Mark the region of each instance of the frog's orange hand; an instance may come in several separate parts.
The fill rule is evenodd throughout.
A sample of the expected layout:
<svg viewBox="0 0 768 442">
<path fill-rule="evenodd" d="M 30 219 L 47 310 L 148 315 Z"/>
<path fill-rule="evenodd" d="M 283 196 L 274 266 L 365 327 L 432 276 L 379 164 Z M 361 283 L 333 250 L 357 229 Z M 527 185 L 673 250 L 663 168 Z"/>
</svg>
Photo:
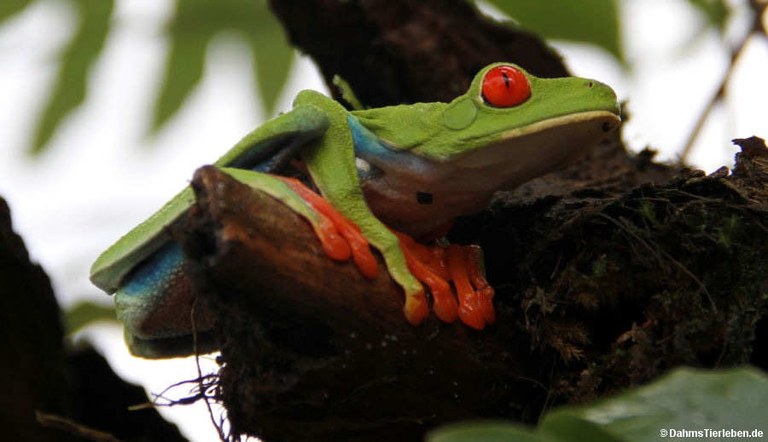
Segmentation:
<svg viewBox="0 0 768 442">
<path fill-rule="evenodd" d="M 418 243 L 409 236 L 398 232 L 394 232 L 398 237 L 409 268 L 415 277 L 429 287 L 433 300 L 433 309 L 437 317 L 445 322 L 451 323 L 458 317 L 458 306 L 448 281 L 448 275 L 443 252 L 437 248 L 432 249 Z"/>
<path fill-rule="evenodd" d="M 399 239 L 409 267 L 414 276 L 430 288 L 433 299 L 433 308 L 437 317 L 445 322 L 452 323 L 457 317 L 465 324 L 479 331 L 495 321 L 495 313 L 492 302 L 494 292 L 484 277 L 482 267 L 482 252 L 478 246 L 469 246 L 451 245 L 444 247 L 437 245 L 429 247 L 418 243 L 408 236 L 395 231 Z M 453 281 L 453 290 L 448 282 Z"/>
<path fill-rule="evenodd" d="M 485 277 L 483 250 L 479 245 L 469 245 L 464 247 L 467 259 L 470 280 L 480 299 L 481 310 L 487 325 L 495 323 L 495 310 L 492 303 L 495 292 L 493 288 L 488 282 Z"/>
<path fill-rule="evenodd" d="M 449 245 L 446 252 L 449 270 L 459 299 L 459 317 L 466 325 L 481 331 L 485 325 L 495 322 L 495 314 L 492 302 L 494 292 L 483 276 L 481 252 L 479 247 L 471 246 Z"/>
<path fill-rule="evenodd" d="M 333 259 L 344 261 L 351 256 L 361 273 L 372 280 L 378 274 L 378 264 L 371 251 L 368 240 L 364 237 L 359 227 L 339 212 L 324 198 L 307 187 L 297 179 L 277 176 L 314 209 L 319 221 L 312 224 L 326 254 Z M 406 301 L 403 309 L 407 320 L 414 325 L 419 325 L 429 314 L 429 307 L 424 290 L 421 289 L 412 293 L 406 293 Z M 435 287 L 435 290 L 450 293 L 450 289 L 446 282 L 443 289 Z M 438 285 L 441 280 L 436 277 L 431 279 Z"/>
<path fill-rule="evenodd" d="M 329 202 L 296 179 L 292 178 L 277 176 L 312 207 L 320 216 L 321 221 L 315 229 L 324 250 L 330 258 L 342 261 L 349 259 L 350 255 L 362 274 L 369 279 L 375 278 L 378 272 L 378 264 L 371 251 L 369 244 L 358 227 L 335 209 Z"/>
</svg>

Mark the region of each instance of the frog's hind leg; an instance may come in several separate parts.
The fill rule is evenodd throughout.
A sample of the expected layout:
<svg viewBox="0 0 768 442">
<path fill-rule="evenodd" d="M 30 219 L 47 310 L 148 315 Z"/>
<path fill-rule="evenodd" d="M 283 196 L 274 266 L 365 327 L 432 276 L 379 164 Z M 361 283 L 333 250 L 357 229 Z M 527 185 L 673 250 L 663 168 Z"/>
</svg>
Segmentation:
<svg viewBox="0 0 768 442">
<path fill-rule="evenodd" d="M 438 244 L 431 246 L 420 244 L 407 235 L 396 232 L 401 244 L 410 270 L 419 280 L 430 288 L 435 315 L 444 322 L 451 323 L 458 317 L 463 323 L 479 331 L 495 321 L 495 313 L 492 301 L 495 292 L 485 278 L 482 261 L 482 251 L 479 246 L 464 246 L 452 244 L 445 246 Z"/>
<path fill-rule="evenodd" d="M 492 302 L 494 291 L 485 279 L 482 267 L 482 251 L 479 246 L 463 246 L 452 244 L 447 247 L 446 253 L 449 271 L 459 300 L 459 316 L 462 321 L 471 327 L 479 330 L 484 328 L 486 324 L 492 324 L 495 320 L 495 313 Z"/>
<path fill-rule="evenodd" d="M 324 135 L 330 123 L 326 114 L 323 110 L 310 104 L 296 106 L 290 111 L 280 115 L 266 122 L 245 136 L 234 146 L 215 162 L 215 166 L 257 171 L 267 173 L 281 173 L 288 163 L 303 150 L 307 149 Z"/>
</svg>

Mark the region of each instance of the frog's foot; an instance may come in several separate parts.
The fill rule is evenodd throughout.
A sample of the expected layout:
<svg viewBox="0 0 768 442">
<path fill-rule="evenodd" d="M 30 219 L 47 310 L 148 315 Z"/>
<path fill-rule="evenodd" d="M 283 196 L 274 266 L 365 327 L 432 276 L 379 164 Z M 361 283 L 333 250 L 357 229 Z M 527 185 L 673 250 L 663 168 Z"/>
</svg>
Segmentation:
<svg viewBox="0 0 768 442">
<path fill-rule="evenodd" d="M 326 254 L 334 260 L 345 261 L 351 257 L 362 274 L 369 279 L 375 278 L 378 272 L 378 264 L 371 251 L 368 241 L 357 226 L 334 208 L 327 200 L 307 187 L 297 179 L 279 176 L 275 176 L 285 183 L 297 194 L 309 204 L 318 214 L 318 222 L 312 224 Z"/>
<path fill-rule="evenodd" d="M 480 247 L 475 245 L 463 246 L 451 244 L 447 248 L 447 256 L 448 266 L 459 301 L 459 318 L 466 324 L 473 328 L 480 330 L 487 324 L 492 324 L 495 320 L 495 312 L 492 302 L 494 291 L 485 278 L 483 269 L 482 254 Z"/>
<path fill-rule="evenodd" d="M 457 317 L 465 324 L 479 331 L 496 320 L 492 301 L 495 292 L 485 279 L 482 267 L 482 250 L 477 246 L 441 245 L 427 246 L 420 244 L 405 234 L 395 232 L 399 239 L 410 270 L 414 276 L 429 287 L 432 295 L 435 315 L 442 321 L 452 323 Z"/>
<path fill-rule="evenodd" d="M 431 248 L 416 242 L 413 238 L 399 232 L 394 232 L 400 242 L 409 269 L 416 278 L 429 287 L 433 300 L 433 309 L 437 317 L 445 322 L 452 323 L 458 316 L 458 305 L 456 299 L 453 295 L 448 281 L 450 278 L 445 260 L 444 249 L 437 247 Z M 409 318 L 409 322 L 415 322 Z M 408 313 L 406 308 L 406 317 Z"/>
</svg>

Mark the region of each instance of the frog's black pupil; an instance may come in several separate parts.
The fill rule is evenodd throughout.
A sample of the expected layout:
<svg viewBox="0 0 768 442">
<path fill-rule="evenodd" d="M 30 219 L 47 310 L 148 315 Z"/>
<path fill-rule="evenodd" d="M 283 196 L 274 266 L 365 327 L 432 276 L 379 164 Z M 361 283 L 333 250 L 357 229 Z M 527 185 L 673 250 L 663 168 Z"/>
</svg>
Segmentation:
<svg viewBox="0 0 768 442">
<path fill-rule="evenodd" d="M 432 204 L 433 202 L 433 194 L 428 192 L 425 192 L 420 191 L 416 192 L 416 199 L 418 204 L 427 205 Z"/>
</svg>

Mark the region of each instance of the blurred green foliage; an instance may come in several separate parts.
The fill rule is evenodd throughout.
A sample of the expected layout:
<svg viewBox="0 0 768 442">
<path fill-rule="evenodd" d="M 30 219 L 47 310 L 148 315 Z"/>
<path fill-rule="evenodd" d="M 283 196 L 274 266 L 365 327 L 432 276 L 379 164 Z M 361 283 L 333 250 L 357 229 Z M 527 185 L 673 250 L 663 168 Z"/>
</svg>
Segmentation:
<svg viewBox="0 0 768 442">
<path fill-rule="evenodd" d="M 273 114 L 277 100 L 285 85 L 294 59 L 294 51 L 288 44 L 279 23 L 270 12 L 266 0 L 165 0 L 174 2 L 175 7 L 162 36 L 170 43 L 159 90 L 155 101 L 151 130 L 157 131 L 176 114 L 204 76 L 207 50 L 212 39 L 224 33 L 236 34 L 244 39 L 251 51 L 257 88 L 268 114 Z M 0 5 L 0 24 L 22 11 L 33 3 L 56 2 L 66 4 L 77 16 L 76 29 L 61 53 L 55 82 L 37 122 L 31 152 L 36 154 L 43 151 L 67 117 L 87 98 L 91 68 L 99 60 L 108 37 L 118 23 L 114 20 L 115 0 L 1 0 Z M 521 26 L 546 38 L 591 44 L 604 49 L 621 63 L 625 62 L 622 44 L 620 2 L 616 0 L 486 0 Z M 691 6 L 705 16 L 708 28 L 723 29 L 730 11 L 726 0 L 687 0 Z"/>
<path fill-rule="evenodd" d="M 707 434 L 682 436 L 672 430 L 702 431 L 706 429 L 721 430 L 761 430 L 765 433 L 758 440 L 766 436 L 768 417 L 768 376 L 759 370 L 751 368 L 711 371 L 680 368 L 646 386 L 630 390 L 618 396 L 585 406 L 560 408 L 544 416 L 536 429 L 529 429 L 515 424 L 500 422 L 474 422 L 453 424 L 437 430 L 427 436 L 427 442 L 575 442 L 583 441 L 604 442 L 649 442 L 667 439 L 702 440 L 746 440 L 746 437 Z"/>
<path fill-rule="evenodd" d="M 81 302 L 76 304 L 72 307 L 65 311 L 64 316 L 65 330 L 67 335 L 71 335 L 96 322 L 104 321 L 119 324 L 116 314 L 114 306 L 90 302 Z"/>
<path fill-rule="evenodd" d="M 3 2 L 0 2 L 0 25 L 6 20 L 22 10 L 32 1 L 30 0 L 3 0 Z"/>
<path fill-rule="evenodd" d="M 548 38 L 593 44 L 606 50 L 623 64 L 625 60 L 621 42 L 620 25 L 617 0 L 559 0 L 555 2 L 551 1 L 529 0 L 487 0 L 494 6 L 517 22 L 521 27 Z"/>
<path fill-rule="evenodd" d="M 251 49 L 258 89 L 268 114 L 273 113 L 278 97 L 285 84 L 294 58 L 293 51 L 286 41 L 281 27 L 269 11 L 265 0 L 219 0 L 215 1 L 195 0 L 177 0 L 175 13 L 167 30 L 170 49 L 153 119 L 153 130 L 157 130 L 174 115 L 203 77 L 207 46 L 213 38 L 225 32 L 232 31 L 243 37 Z"/>
<path fill-rule="evenodd" d="M 237 35 L 245 41 L 252 53 L 256 85 L 268 114 L 272 114 L 279 96 L 285 85 L 294 60 L 294 51 L 288 44 L 279 23 L 268 9 L 266 0 L 174 0 L 175 10 L 165 29 L 164 37 L 170 43 L 160 88 L 155 101 L 151 128 L 155 132 L 174 116 L 203 78 L 208 45 L 216 37 L 225 33 Z M 60 55 L 55 83 L 37 122 L 31 152 L 36 155 L 44 150 L 52 137 L 65 120 L 87 97 L 91 67 L 101 57 L 105 42 L 118 23 L 113 18 L 115 0 L 47 0 L 61 2 L 71 9 L 77 18 L 76 29 Z M 0 4 L 0 23 L 23 11 L 30 4 L 46 0 L 3 0 Z"/>
<path fill-rule="evenodd" d="M 523 28 L 550 39 L 591 44 L 604 49 L 622 64 L 626 64 L 622 42 L 620 4 L 620 0 L 563 0 L 551 1 L 529 0 L 486 0 Z M 705 31 L 714 28 L 722 33 L 730 13 L 727 0 L 687 0 L 689 4 L 704 16 L 706 24 L 701 31 Z"/>
<path fill-rule="evenodd" d="M 89 72 L 92 65 L 99 57 L 110 29 L 110 19 L 114 5 L 114 0 L 70 0 L 71 5 L 76 9 L 79 21 L 77 30 L 61 55 L 61 59 L 55 84 L 44 109 L 39 119 L 32 149 L 33 153 L 38 153 L 46 146 L 64 118 L 84 102 L 87 92 Z"/>
<path fill-rule="evenodd" d="M 729 15 L 729 8 L 727 2 L 724 0 L 688 0 L 689 3 L 700 11 L 705 17 L 709 25 L 715 27 L 721 31 L 723 31 Z"/>
</svg>

